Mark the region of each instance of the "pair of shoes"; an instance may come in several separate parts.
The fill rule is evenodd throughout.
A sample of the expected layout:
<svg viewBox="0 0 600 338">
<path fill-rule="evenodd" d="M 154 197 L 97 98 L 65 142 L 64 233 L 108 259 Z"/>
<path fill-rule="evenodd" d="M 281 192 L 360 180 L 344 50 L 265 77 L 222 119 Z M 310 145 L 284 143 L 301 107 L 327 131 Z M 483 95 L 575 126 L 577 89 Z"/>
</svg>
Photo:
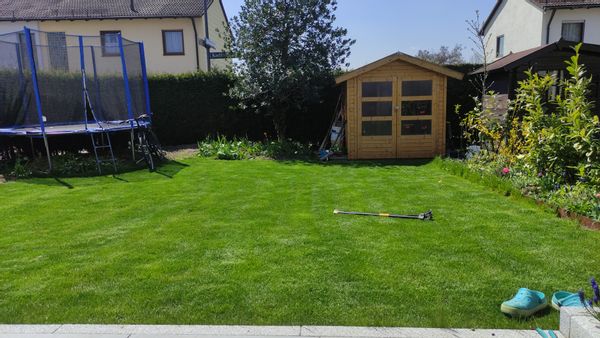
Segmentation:
<svg viewBox="0 0 600 338">
<path fill-rule="evenodd" d="M 581 301 L 578 293 L 573 293 L 565 291 L 560 291 L 555 293 L 554 292 L 552 299 L 551 304 L 554 309 L 558 310 L 562 307 L 584 307 L 584 305 Z"/>
<path fill-rule="evenodd" d="M 513 298 L 502 303 L 501 310 L 503 313 L 512 317 L 529 317 L 539 311 L 547 307 L 547 300 L 545 294 L 539 291 L 530 290 L 526 288 L 521 288 Z M 560 291 L 553 294 L 551 303 L 553 308 L 560 311 L 560 307 L 584 307 L 584 305 L 580 299 L 579 294 L 564 291 Z"/>
<path fill-rule="evenodd" d="M 539 291 L 530 290 L 526 288 L 521 288 L 513 298 L 502 303 L 501 308 L 501 312 L 512 317 L 529 317 L 537 312 L 546 308 L 548 304 L 545 294 Z"/>
</svg>

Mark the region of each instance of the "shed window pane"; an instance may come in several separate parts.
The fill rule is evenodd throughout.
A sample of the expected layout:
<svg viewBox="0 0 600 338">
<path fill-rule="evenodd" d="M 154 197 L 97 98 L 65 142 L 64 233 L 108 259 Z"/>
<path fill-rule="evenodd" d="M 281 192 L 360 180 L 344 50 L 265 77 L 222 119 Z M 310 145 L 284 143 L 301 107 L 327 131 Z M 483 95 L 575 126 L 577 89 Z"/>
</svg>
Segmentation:
<svg viewBox="0 0 600 338">
<path fill-rule="evenodd" d="M 402 116 L 423 116 L 432 115 L 432 100 L 424 100 L 422 101 L 406 101 L 402 102 Z"/>
<path fill-rule="evenodd" d="M 362 82 L 362 97 L 392 97 L 393 89 L 393 84 L 390 80 L 390 82 Z"/>
<path fill-rule="evenodd" d="M 402 121 L 401 132 L 402 135 L 431 135 L 432 131 L 432 120 L 416 120 L 414 121 Z"/>
<path fill-rule="evenodd" d="M 391 101 L 387 101 L 383 102 L 362 102 L 362 115 L 367 117 L 372 116 L 392 116 L 392 111 L 393 109 Z"/>
<path fill-rule="evenodd" d="M 362 136 L 392 136 L 392 121 L 362 121 Z"/>
<path fill-rule="evenodd" d="M 426 80 L 424 81 L 403 81 L 402 86 L 402 96 L 432 96 L 432 80 Z"/>
</svg>

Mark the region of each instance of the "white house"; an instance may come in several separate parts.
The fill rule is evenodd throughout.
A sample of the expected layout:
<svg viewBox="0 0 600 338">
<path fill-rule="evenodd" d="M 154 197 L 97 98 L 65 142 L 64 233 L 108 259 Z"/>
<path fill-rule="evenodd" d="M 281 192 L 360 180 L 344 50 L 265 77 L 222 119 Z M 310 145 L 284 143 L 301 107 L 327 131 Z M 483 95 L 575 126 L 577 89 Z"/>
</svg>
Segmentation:
<svg viewBox="0 0 600 338">
<path fill-rule="evenodd" d="M 117 33 L 130 40 L 144 42 L 148 72 L 153 73 L 179 73 L 225 67 L 229 61 L 221 59 L 211 59 L 209 52 L 223 52 L 226 35 L 230 33 L 226 14 L 221 0 L 39 0 L 0 0 L 0 34 L 22 30 L 24 26 L 37 30 L 65 35 L 100 36 L 102 45 L 108 51 L 113 48 L 118 38 Z M 204 47 L 210 45 L 210 50 Z"/>
<path fill-rule="evenodd" d="M 488 62 L 493 62 L 511 53 L 515 53 L 556 42 L 562 39 L 571 42 L 582 42 L 600 45 L 600 0 L 498 0 L 494 8 L 481 29 L 480 33 L 488 42 L 488 47 L 486 51 Z"/>
</svg>

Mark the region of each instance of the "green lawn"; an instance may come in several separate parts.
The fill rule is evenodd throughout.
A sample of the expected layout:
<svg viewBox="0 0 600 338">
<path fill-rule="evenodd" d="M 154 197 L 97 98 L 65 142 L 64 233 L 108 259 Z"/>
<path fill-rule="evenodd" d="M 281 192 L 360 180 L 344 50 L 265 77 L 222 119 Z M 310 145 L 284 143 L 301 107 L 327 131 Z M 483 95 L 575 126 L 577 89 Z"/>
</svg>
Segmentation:
<svg viewBox="0 0 600 338">
<path fill-rule="evenodd" d="M 229 162 L 193 159 L 164 166 L 158 174 L 141 171 L 124 174 L 117 178 L 35 179 L 0 185 L 0 323 L 131 323 L 288 325 L 295 324 L 513 328 L 558 327 L 558 314 L 551 311 L 529 321 L 508 320 L 498 311 L 501 302 L 522 286 L 543 290 L 547 295 L 556 290 L 578 290 L 591 275 L 600 273 L 600 234 L 580 229 L 575 223 L 563 220 L 525 200 L 505 197 L 440 169 L 435 163 L 355 163 L 332 165 L 300 162 L 250 161 Z M 333 208 L 361 211 L 418 212 L 434 209 L 435 222 L 426 222 L 332 215 Z"/>
</svg>

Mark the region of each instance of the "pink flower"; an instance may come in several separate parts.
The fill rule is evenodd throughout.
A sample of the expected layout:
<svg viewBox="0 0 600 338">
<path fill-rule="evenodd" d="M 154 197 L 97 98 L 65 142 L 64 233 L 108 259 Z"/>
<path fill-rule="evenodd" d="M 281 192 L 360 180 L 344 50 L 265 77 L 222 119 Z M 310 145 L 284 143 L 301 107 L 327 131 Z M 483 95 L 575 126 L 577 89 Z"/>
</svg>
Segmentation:
<svg viewBox="0 0 600 338">
<path fill-rule="evenodd" d="M 510 169 L 506 167 L 502 169 L 502 174 L 504 175 L 508 175 L 510 173 Z"/>
</svg>

